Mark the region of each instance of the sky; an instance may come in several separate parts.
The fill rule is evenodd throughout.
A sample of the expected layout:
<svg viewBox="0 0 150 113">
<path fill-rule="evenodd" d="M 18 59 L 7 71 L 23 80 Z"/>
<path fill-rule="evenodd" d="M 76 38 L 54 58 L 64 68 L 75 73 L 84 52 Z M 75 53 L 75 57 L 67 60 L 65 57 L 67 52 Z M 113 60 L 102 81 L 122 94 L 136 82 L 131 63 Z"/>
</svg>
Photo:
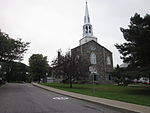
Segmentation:
<svg viewBox="0 0 150 113">
<path fill-rule="evenodd" d="M 1 31 L 7 33 L 10 37 L 15 39 L 20 38 L 25 42 L 31 42 L 29 49 L 25 54 L 22 62 L 28 65 L 28 60 L 32 54 L 42 54 L 48 57 L 49 64 L 51 64 L 51 61 L 57 57 L 57 52 L 60 48 L 64 53 L 73 48 L 79 45 L 79 41 L 82 37 L 82 28 L 84 23 L 85 5 L 86 0 L 0 0 L 0 27 Z M 127 28 L 129 24 L 131 16 L 132 18 L 136 12 L 143 16 L 150 13 L 150 0 L 87 0 L 89 12 L 91 23 L 93 26 L 93 30 L 94 36 L 98 38 L 98 43 L 103 46 L 110 50 L 113 54 L 113 65 L 122 64 L 122 60 L 120 59 L 120 55 L 118 51 L 114 46 L 116 43 L 120 44 L 124 42 L 123 36 L 120 30 L 120 27 Z"/>
</svg>

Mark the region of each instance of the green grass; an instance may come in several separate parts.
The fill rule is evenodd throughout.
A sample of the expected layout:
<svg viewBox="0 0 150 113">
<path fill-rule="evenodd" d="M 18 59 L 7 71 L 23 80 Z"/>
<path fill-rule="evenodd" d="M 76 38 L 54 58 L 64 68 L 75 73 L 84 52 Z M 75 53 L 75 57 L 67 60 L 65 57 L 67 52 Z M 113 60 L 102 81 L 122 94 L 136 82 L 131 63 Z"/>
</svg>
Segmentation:
<svg viewBox="0 0 150 113">
<path fill-rule="evenodd" d="M 91 84 L 73 84 L 73 88 L 69 88 L 69 86 L 68 84 L 52 83 L 42 83 L 40 84 L 45 85 L 51 87 L 52 87 L 63 90 L 73 92 L 87 95 L 91 96 L 95 96 L 97 97 L 110 99 L 115 100 L 127 102 L 141 105 L 150 106 L 150 86 L 142 85 L 135 85 L 124 87 L 125 86 L 108 85 L 94 85 L 94 87 L 95 91 L 93 93 L 93 85 Z"/>
</svg>

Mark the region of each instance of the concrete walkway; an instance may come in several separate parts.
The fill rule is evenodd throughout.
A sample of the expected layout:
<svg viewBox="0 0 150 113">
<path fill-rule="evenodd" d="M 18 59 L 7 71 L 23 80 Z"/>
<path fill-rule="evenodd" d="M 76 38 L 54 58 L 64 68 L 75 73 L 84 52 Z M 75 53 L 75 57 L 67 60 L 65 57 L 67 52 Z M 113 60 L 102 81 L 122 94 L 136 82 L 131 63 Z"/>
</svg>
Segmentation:
<svg viewBox="0 0 150 113">
<path fill-rule="evenodd" d="M 150 107 L 139 105 L 129 103 L 125 102 L 124 102 L 113 100 L 101 98 L 90 96 L 85 95 L 71 92 L 69 92 L 57 89 L 46 86 L 41 85 L 36 83 L 32 83 L 33 85 L 47 90 L 58 93 L 69 96 L 79 99 L 95 103 L 100 104 L 105 106 L 114 108 L 122 110 L 126 110 L 130 112 L 131 111 L 138 113 L 150 113 Z"/>
</svg>

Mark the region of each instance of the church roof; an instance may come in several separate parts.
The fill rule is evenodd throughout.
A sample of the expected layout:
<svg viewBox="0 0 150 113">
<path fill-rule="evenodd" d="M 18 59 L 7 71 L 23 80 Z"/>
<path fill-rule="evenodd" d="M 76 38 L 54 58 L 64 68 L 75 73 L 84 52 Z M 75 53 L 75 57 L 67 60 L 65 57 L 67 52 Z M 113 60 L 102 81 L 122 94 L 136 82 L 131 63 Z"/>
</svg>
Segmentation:
<svg viewBox="0 0 150 113">
<path fill-rule="evenodd" d="M 94 43 L 108 51 L 112 54 L 112 52 L 106 48 L 95 41 L 93 40 L 90 41 L 82 45 L 80 45 L 70 50 L 73 50 L 79 48 L 79 47 L 87 45 L 91 43 Z"/>
</svg>

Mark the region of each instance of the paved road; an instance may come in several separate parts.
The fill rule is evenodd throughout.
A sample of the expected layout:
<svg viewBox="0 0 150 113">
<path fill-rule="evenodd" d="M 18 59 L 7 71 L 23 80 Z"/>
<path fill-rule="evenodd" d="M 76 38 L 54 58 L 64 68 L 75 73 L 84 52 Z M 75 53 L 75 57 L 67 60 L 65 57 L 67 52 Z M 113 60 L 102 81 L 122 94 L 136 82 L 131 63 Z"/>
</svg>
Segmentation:
<svg viewBox="0 0 150 113">
<path fill-rule="evenodd" d="M 67 96 L 65 96 L 55 93 L 42 89 L 36 87 L 30 84 L 24 84 L 10 83 L 8 84 L 7 84 L 3 87 L 0 88 L 0 113 L 121 113 L 118 111 L 116 111 L 109 108 L 88 102 L 76 99 L 69 97 L 67 97 L 68 99 L 64 100 L 59 100 L 62 98 L 54 98 L 57 97 L 65 97 Z"/>
</svg>

